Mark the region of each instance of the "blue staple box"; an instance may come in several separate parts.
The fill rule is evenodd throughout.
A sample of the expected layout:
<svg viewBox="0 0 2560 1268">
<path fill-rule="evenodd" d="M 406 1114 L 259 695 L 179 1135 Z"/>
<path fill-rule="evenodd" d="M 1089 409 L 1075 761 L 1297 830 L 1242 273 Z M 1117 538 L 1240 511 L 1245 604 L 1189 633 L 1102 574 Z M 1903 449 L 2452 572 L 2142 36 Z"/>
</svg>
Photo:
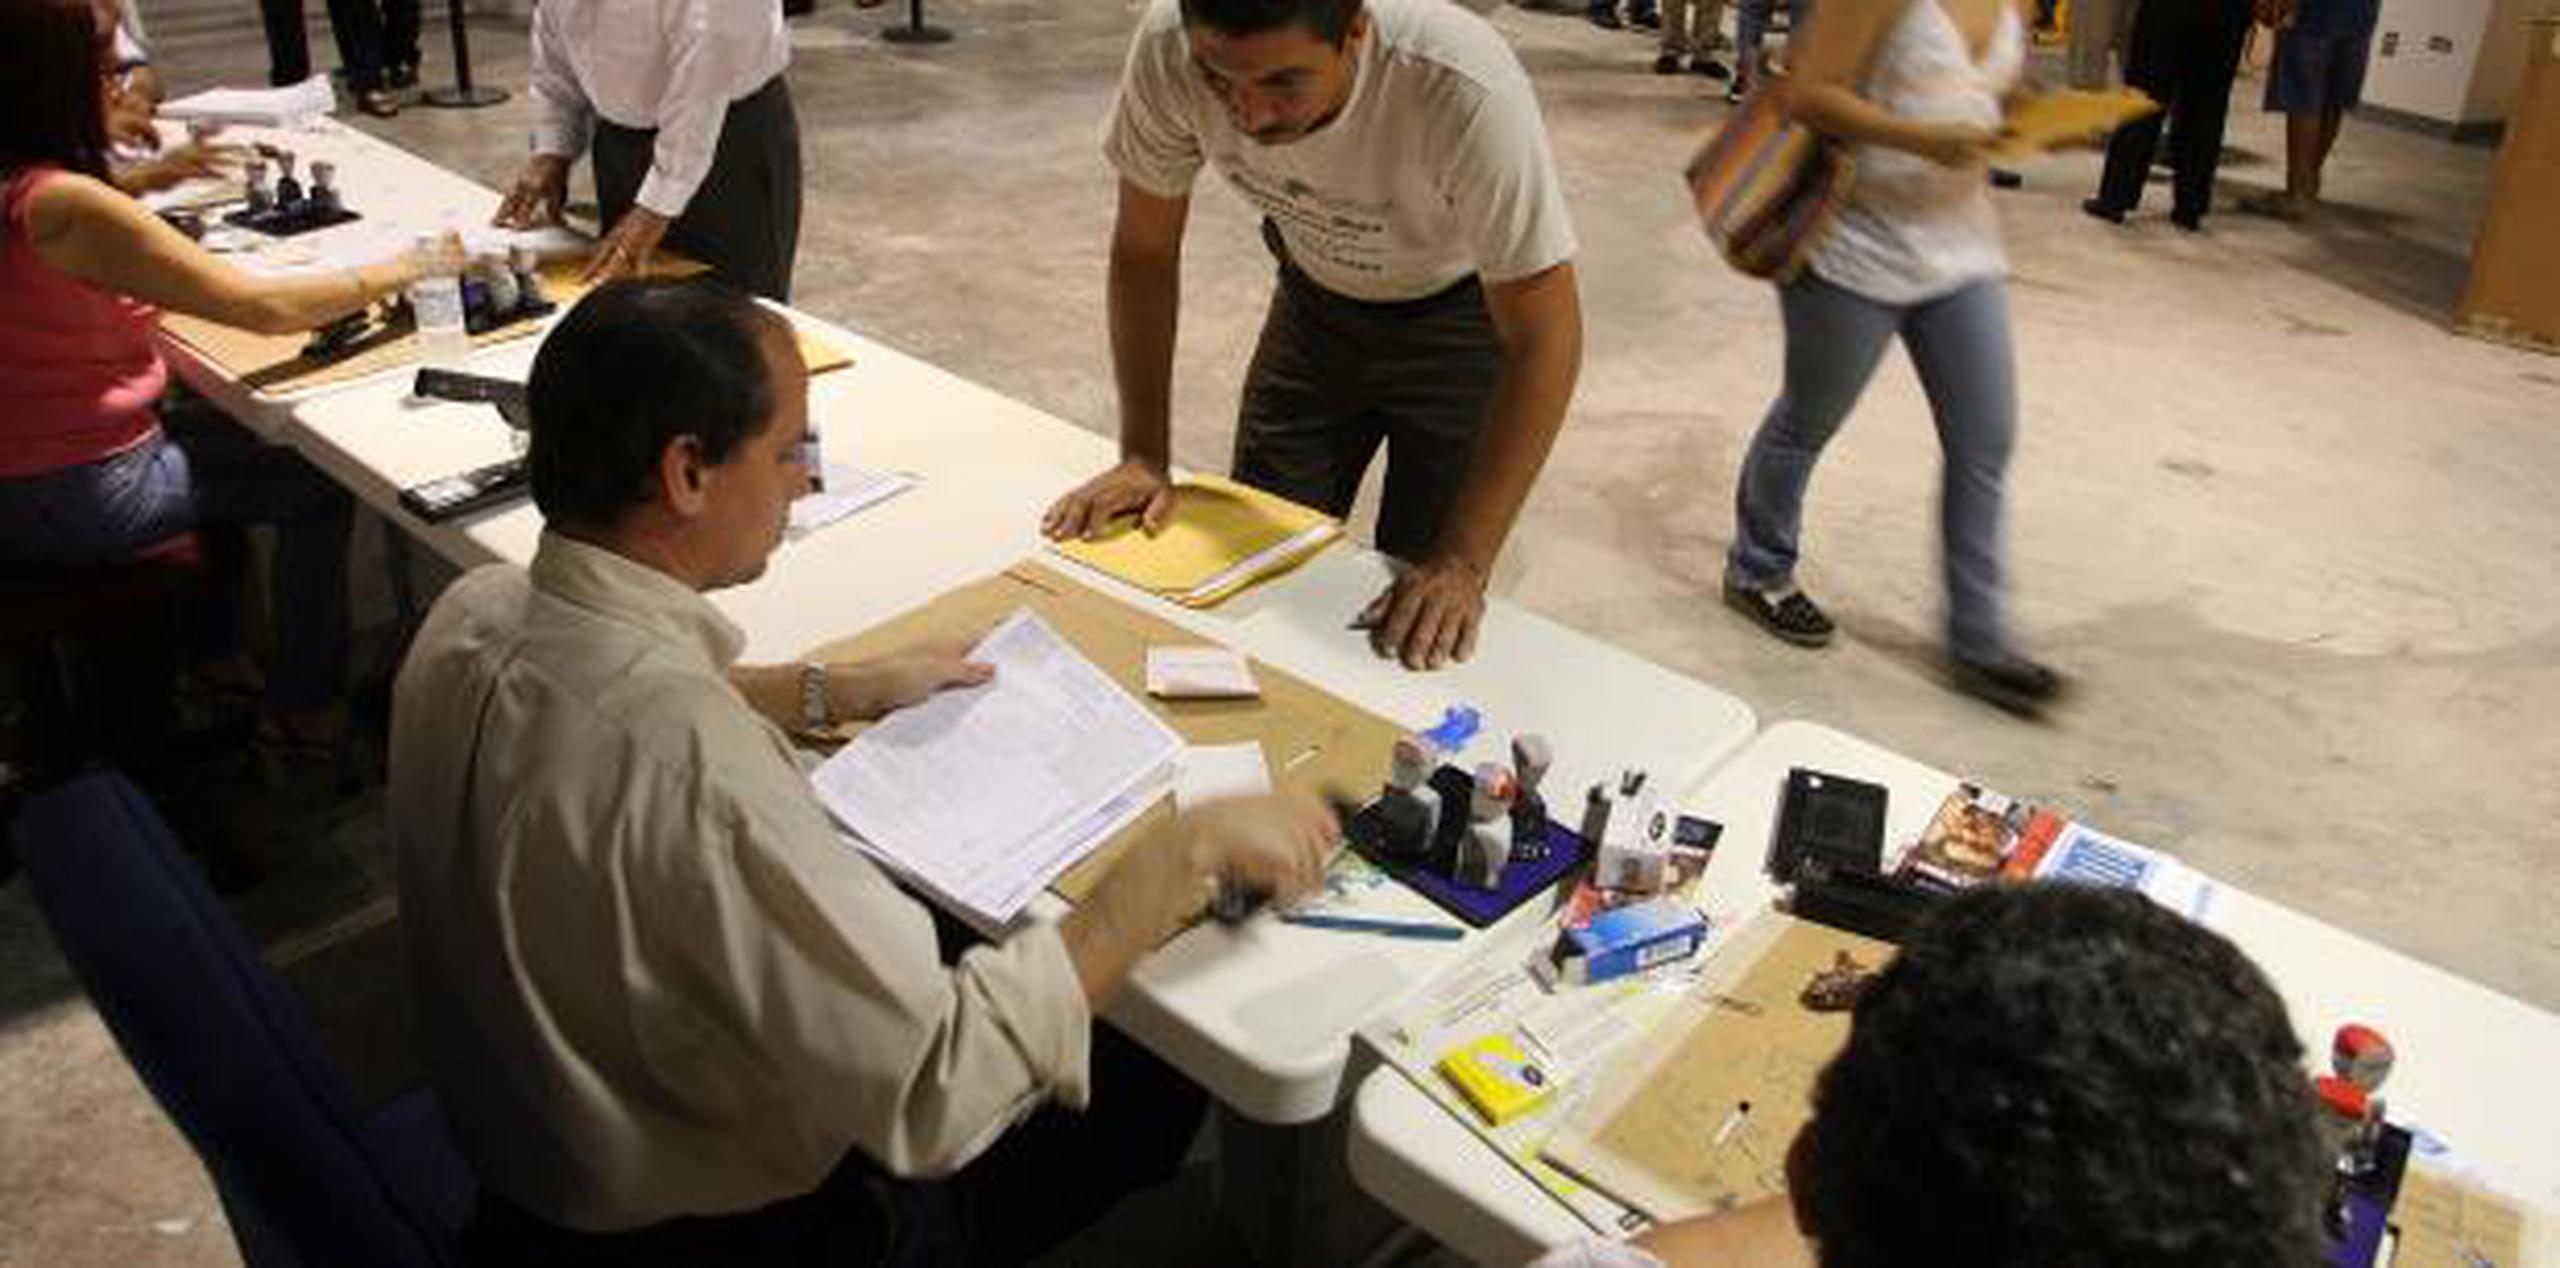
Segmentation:
<svg viewBox="0 0 2560 1268">
<path fill-rule="evenodd" d="M 1699 951 L 1707 932 L 1707 919 L 1692 905 L 1679 899 L 1663 898 L 1596 912 L 1583 928 L 1565 932 L 1566 958 L 1562 967 L 1564 979 L 1580 984 L 1596 983 L 1689 957 Z"/>
</svg>

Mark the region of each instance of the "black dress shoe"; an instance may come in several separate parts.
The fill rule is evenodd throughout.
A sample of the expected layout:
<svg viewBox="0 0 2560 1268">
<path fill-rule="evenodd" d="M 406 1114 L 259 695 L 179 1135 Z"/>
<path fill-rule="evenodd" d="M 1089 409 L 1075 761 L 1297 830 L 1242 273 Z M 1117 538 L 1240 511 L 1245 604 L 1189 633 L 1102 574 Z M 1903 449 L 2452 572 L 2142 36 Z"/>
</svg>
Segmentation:
<svg viewBox="0 0 2560 1268">
<path fill-rule="evenodd" d="M 2012 713 L 2033 718 L 2065 692 L 2066 680 L 2053 669 L 2013 653 L 1989 660 L 1954 659 L 1951 668 L 1953 684 L 1958 690 Z"/>
<path fill-rule="evenodd" d="M 1624 23 L 1614 11 L 1603 11 L 1590 14 L 1589 19 L 1592 25 L 1603 29 L 1614 30 L 1623 29 Z"/>
<path fill-rule="evenodd" d="M 2125 223 L 2127 213 L 2126 209 L 2115 207 L 2096 197 L 2091 197 L 2081 202 L 2081 210 L 2087 215 L 2114 225 L 2121 225 Z"/>
<path fill-rule="evenodd" d="M 2187 233 L 2200 233 L 2202 228 L 2203 213 L 2194 211 L 2173 211 L 2168 218 L 2177 229 Z"/>
</svg>

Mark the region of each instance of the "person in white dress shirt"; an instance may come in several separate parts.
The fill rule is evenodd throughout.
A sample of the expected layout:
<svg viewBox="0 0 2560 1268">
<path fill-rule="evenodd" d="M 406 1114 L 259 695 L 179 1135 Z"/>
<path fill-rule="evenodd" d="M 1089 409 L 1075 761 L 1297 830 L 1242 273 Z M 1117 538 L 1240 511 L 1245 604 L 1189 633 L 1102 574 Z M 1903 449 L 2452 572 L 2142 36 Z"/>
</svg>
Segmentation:
<svg viewBox="0 0 2560 1268">
<path fill-rule="evenodd" d="M 1894 959 L 1858 992 L 1849 1040 L 1815 1080 L 1811 1118 L 1785 1152 L 1786 1193 L 1650 1230 L 1630 1244 L 1585 1242 L 1554 1248 L 1534 1268 L 2311 1268 L 2325 1261 L 2321 1211 L 2329 1174 L 2312 1087 L 2284 1004 L 2260 970 L 2230 941 L 2128 890 L 2051 883 L 1982 888 L 1950 902 L 1913 930 Z"/>
<path fill-rule="evenodd" d="M 559 221 L 566 200 L 568 172 L 582 154 L 591 155 L 604 236 L 588 268 L 591 280 L 644 272 L 661 245 L 707 265 L 717 277 L 749 293 L 787 301 L 795 262 L 802 203 L 802 164 L 797 119 L 785 77 L 791 46 L 778 6 L 741 0 L 543 0 L 533 18 L 531 90 L 536 112 L 531 155 L 499 209 L 497 223 L 518 228 Z"/>
</svg>

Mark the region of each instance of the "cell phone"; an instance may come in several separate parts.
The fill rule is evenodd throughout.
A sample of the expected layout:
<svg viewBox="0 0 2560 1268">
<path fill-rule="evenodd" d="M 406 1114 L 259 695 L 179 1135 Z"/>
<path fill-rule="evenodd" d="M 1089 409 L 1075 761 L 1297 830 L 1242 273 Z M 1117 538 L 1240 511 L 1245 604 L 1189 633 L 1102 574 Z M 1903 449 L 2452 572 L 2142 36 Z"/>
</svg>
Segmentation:
<svg viewBox="0 0 2560 1268">
<path fill-rule="evenodd" d="M 401 504 L 425 522 L 438 523 L 524 495 L 529 491 L 529 471 L 526 459 L 518 458 L 432 480 L 400 491 Z"/>
<path fill-rule="evenodd" d="M 526 385 L 509 380 L 431 367 L 421 367 L 416 372 L 411 393 L 417 397 L 466 403 L 485 403 L 495 407 L 511 426 L 521 432 L 529 432 L 531 423 Z"/>
<path fill-rule="evenodd" d="M 1794 768 L 1789 772 L 1767 862 L 1767 874 L 1781 883 L 1793 882 L 1806 860 L 1818 860 L 1834 872 L 1880 873 L 1888 794 L 1884 787 L 1866 781 L 1805 768 Z"/>
</svg>

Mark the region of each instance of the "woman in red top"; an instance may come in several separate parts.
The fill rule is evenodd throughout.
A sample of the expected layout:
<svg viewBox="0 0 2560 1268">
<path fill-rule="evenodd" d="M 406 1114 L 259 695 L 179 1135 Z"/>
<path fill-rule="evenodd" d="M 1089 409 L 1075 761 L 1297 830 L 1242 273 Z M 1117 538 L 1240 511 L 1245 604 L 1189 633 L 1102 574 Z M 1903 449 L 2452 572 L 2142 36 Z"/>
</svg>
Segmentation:
<svg viewBox="0 0 2560 1268">
<path fill-rule="evenodd" d="M 335 737 L 334 704 L 346 655 L 346 538 L 352 507 L 344 492 L 289 450 L 265 445 L 225 419 L 192 409 L 163 423 L 158 411 L 169 373 L 151 337 L 162 309 L 264 333 L 310 329 L 400 291 L 418 272 L 406 257 L 327 275 L 254 278 L 213 256 L 154 216 L 110 181 L 102 78 L 109 47 L 90 0 L 0 0 L 0 569 L 75 569 L 124 561 L 201 525 L 271 523 L 278 529 L 274 608 L 278 655 L 266 688 L 266 737 L 287 751 L 325 746 Z M 240 659 L 236 578 L 195 631 L 198 663 L 235 682 L 253 674 Z"/>
</svg>

